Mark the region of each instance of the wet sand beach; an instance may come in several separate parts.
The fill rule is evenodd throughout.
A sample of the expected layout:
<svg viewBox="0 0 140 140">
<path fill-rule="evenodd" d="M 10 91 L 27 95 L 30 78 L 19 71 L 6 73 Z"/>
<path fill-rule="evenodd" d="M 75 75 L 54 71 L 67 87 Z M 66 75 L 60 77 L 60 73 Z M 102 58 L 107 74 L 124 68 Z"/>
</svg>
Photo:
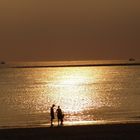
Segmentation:
<svg viewBox="0 0 140 140">
<path fill-rule="evenodd" d="M 139 140 L 140 138 L 140 123 L 132 123 L 128 124 L 113 124 L 95 125 L 91 125 L 75 126 L 71 126 L 55 127 L 51 128 L 47 127 L 33 128 L 23 128 L 5 129 L 1 129 L 0 132 L 0 140 L 92 140 L 90 139 L 97 140 L 133 140 Z"/>
</svg>

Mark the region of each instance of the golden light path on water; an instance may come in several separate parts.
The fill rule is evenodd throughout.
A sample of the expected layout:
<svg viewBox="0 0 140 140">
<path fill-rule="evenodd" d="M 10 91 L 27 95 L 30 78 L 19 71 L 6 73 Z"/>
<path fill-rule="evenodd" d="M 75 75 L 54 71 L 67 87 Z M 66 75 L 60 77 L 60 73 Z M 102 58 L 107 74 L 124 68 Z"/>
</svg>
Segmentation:
<svg viewBox="0 0 140 140">
<path fill-rule="evenodd" d="M 88 71 L 84 72 L 79 70 L 75 71 L 74 69 L 69 69 L 69 71 L 64 71 L 61 73 L 65 73 L 65 75 L 60 75 L 61 79 L 55 82 L 57 82 L 56 86 L 59 87 L 59 93 L 60 91 L 59 97 L 60 99 L 58 103 L 66 110 L 64 111 L 71 113 L 76 112 L 80 112 L 82 111 L 89 106 L 91 105 L 90 100 L 88 96 L 87 95 L 86 87 L 83 86 L 89 81 L 87 80 L 91 77 L 90 73 Z M 58 98 L 58 95 L 54 94 L 56 95 L 56 98 Z"/>
<path fill-rule="evenodd" d="M 40 119 L 43 124 L 50 123 L 50 107 L 55 103 L 55 111 L 57 108 L 59 105 L 64 112 L 65 116 L 65 121 L 68 124 L 85 123 L 96 122 L 103 121 L 107 118 L 109 113 L 119 107 L 121 102 L 121 98 L 119 98 L 118 94 L 113 94 L 111 93 L 119 90 L 121 84 L 114 84 L 114 86 L 110 86 L 110 79 L 118 78 L 119 74 L 116 69 L 117 68 L 110 69 L 106 67 L 70 67 L 64 68 L 52 68 L 34 69 L 28 70 L 27 75 L 29 76 L 24 76 L 25 80 L 29 82 L 29 86 L 25 89 L 23 96 L 19 96 L 16 98 L 16 102 L 19 108 L 27 113 L 31 114 L 33 118 L 38 116 L 40 118 L 35 118 L 38 120 Z"/>
<path fill-rule="evenodd" d="M 88 116 L 84 115 L 85 113 L 88 114 L 89 109 L 96 109 L 103 105 L 103 100 L 107 98 L 108 97 L 104 97 L 104 94 L 100 95 L 100 93 L 95 91 L 96 89 L 93 85 L 98 82 L 98 80 L 102 78 L 103 74 L 103 72 L 104 71 L 95 69 L 94 70 L 86 68 L 61 68 L 58 70 L 53 72 L 52 68 L 51 71 L 47 71 L 47 75 L 46 77 L 45 72 L 42 77 L 44 82 L 46 82 L 46 86 L 42 87 L 44 92 L 42 96 L 42 94 L 40 94 L 41 98 L 38 98 L 40 103 L 43 107 L 45 110 L 46 104 L 49 104 L 49 108 L 52 104 L 55 104 L 57 109 L 58 104 L 60 106 L 66 115 L 65 118 L 69 121 L 83 121 L 84 123 L 84 119 L 87 120 L 87 118 L 91 119 L 89 114 Z"/>
<path fill-rule="evenodd" d="M 70 113 L 76 112 L 80 112 L 84 110 L 86 107 L 90 106 L 90 99 L 89 99 L 87 91 L 85 86 L 84 85 L 88 84 L 87 82 L 89 81 L 91 74 L 88 70 L 84 71 L 82 71 L 78 69 L 69 69 L 65 70 L 65 69 L 60 73 L 63 75 L 58 75 L 61 77 L 56 80 L 56 87 L 59 87 L 59 93 L 57 96 L 55 93 L 56 98 L 59 98 L 59 102 L 58 102 L 65 110 L 66 111 Z"/>
</svg>

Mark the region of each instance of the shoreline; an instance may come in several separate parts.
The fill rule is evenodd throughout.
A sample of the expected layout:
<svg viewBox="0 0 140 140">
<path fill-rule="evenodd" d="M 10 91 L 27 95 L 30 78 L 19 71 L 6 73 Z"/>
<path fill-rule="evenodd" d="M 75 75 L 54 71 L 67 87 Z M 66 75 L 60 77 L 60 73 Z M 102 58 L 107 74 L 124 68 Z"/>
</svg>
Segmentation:
<svg viewBox="0 0 140 140">
<path fill-rule="evenodd" d="M 27 139 L 32 140 L 30 139 L 37 140 L 57 140 L 81 140 L 92 139 L 97 140 L 106 139 L 111 140 L 115 139 L 116 140 L 122 140 L 120 139 L 131 140 L 140 139 L 140 123 L 127 123 L 121 124 L 123 123 L 119 124 L 105 124 L 85 125 L 77 125 L 73 126 L 53 127 L 42 127 L 26 128 L 22 128 L 4 129 L 0 129 L 0 139 L 3 140 L 29 140 Z"/>
<path fill-rule="evenodd" d="M 71 122 L 67 121 L 64 122 L 63 127 L 68 127 L 83 126 L 94 126 L 99 125 L 97 126 L 104 125 L 117 125 L 121 124 L 119 125 L 128 124 L 140 124 L 140 120 L 136 121 L 84 121 L 78 122 L 80 121 L 75 121 Z M 28 128 L 26 129 L 39 128 L 50 128 L 50 123 L 43 123 L 41 124 L 32 124 L 16 125 L 6 125 L 0 126 L 0 130 L 7 129 L 24 129 Z M 55 127 L 53 128 L 58 127 L 58 123 L 55 121 L 53 127 Z"/>
</svg>

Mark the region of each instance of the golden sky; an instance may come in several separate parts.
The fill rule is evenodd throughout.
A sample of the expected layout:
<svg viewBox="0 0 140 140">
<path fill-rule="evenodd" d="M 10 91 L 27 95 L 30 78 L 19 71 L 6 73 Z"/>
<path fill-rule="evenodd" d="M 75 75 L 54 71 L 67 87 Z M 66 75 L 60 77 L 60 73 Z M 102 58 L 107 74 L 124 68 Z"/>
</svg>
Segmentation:
<svg viewBox="0 0 140 140">
<path fill-rule="evenodd" d="M 36 60 L 64 60 L 99 59 L 127 59 L 131 57 L 140 58 L 140 0 L 1 0 L 0 3 L 0 60 L 6 60 L 11 61 L 20 60 L 24 61 L 25 60 L 29 61 Z"/>
</svg>

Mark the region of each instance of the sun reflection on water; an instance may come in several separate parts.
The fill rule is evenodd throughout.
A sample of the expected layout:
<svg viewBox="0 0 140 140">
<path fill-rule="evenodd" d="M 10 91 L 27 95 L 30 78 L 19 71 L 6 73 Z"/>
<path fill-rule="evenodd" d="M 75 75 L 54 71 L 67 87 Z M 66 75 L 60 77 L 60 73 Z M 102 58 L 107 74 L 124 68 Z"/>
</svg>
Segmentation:
<svg viewBox="0 0 140 140">
<path fill-rule="evenodd" d="M 109 80 L 109 75 L 104 76 L 104 72 L 103 69 L 91 68 L 90 69 L 86 67 L 80 68 L 76 67 L 78 68 L 73 67 L 75 68 L 58 68 L 53 71 L 53 69 L 51 69 L 45 73 L 45 70 L 42 74 L 43 76 L 41 77 L 43 85 L 41 91 L 42 91 L 37 97 L 38 108 L 41 112 L 45 112 L 47 110 L 48 115 L 49 113 L 50 105 L 55 104 L 56 106 L 55 110 L 59 104 L 60 108 L 61 107 L 65 114 L 65 117 L 66 121 L 71 121 L 69 122 L 78 121 L 92 121 L 96 119 L 95 114 L 94 116 L 96 110 L 100 110 L 102 111 L 107 109 L 113 105 L 115 100 L 117 105 L 116 96 L 114 99 L 113 95 L 108 92 L 112 87 L 107 87 L 107 85 L 103 86 L 104 84 L 100 82 L 102 82 L 108 78 Z"/>
<path fill-rule="evenodd" d="M 84 111 L 84 109 L 88 109 L 91 106 L 93 106 L 93 103 L 91 98 L 89 95 L 90 90 L 89 92 L 88 86 L 90 83 L 90 80 L 92 80 L 91 82 L 96 82 L 96 75 L 93 75 L 93 74 L 90 70 L 86 69 L 72 68 L 65 68 L 60 70 L 58 74 L 54 77 L 53 82 L 48 86 L 52 87 L 52 92 L 51 97 L 55 104 L 59 105 L 63 108 L 66 113 L 78 113 Z"/>
</svg>

